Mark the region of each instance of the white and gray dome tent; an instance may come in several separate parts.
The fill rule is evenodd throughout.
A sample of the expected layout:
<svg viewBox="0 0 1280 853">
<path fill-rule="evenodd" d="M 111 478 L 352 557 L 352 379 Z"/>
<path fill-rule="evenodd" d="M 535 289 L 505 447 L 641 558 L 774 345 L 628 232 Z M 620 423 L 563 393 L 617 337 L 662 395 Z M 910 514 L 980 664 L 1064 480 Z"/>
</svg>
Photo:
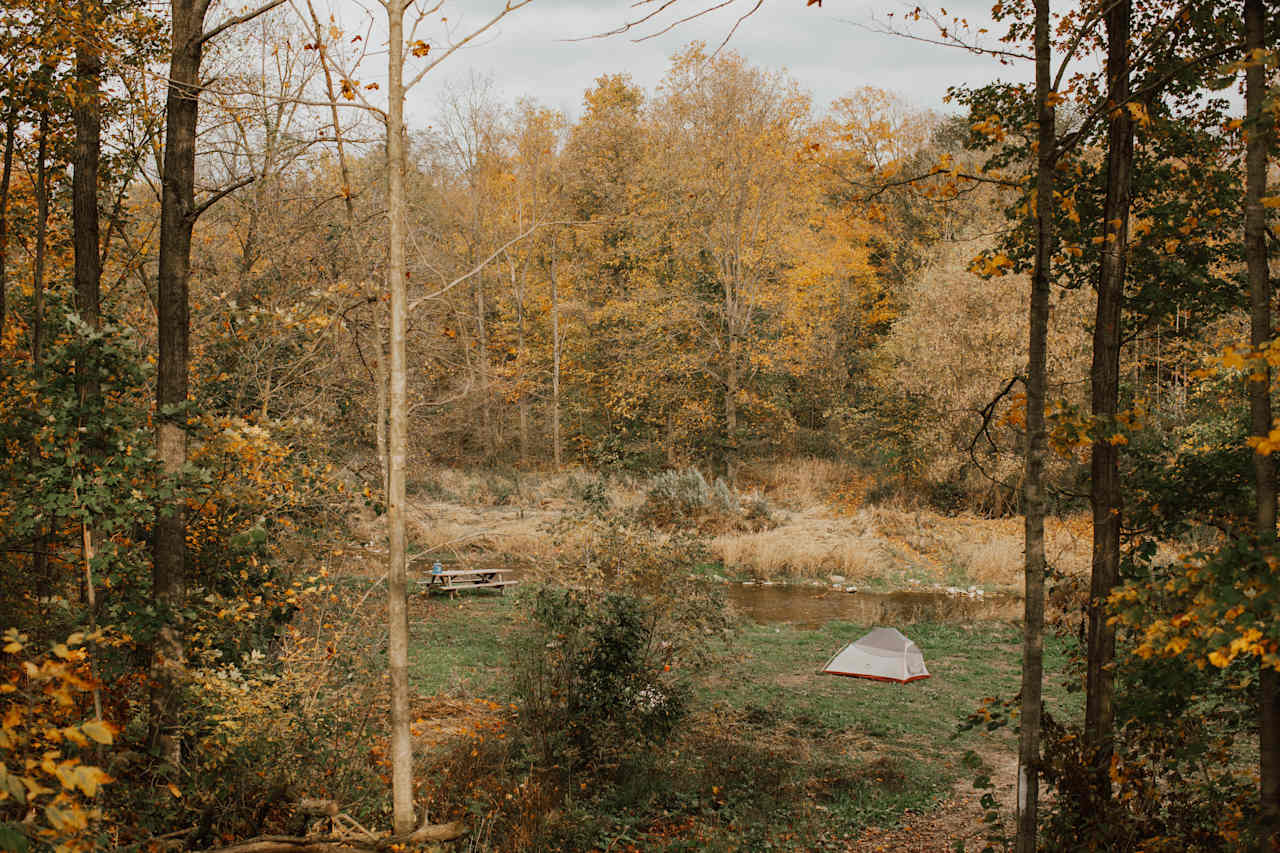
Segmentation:
<svg viewBox="0 0 1280 853">
<path fill-rule="evenodd" d="M 877 628 L 847 646 L 830 659 L 822 670 L 823 674 L 828 674 L 905 683 L 929 677 L 920 649 L 902 633 L 892 628 Z"/>
</svg>

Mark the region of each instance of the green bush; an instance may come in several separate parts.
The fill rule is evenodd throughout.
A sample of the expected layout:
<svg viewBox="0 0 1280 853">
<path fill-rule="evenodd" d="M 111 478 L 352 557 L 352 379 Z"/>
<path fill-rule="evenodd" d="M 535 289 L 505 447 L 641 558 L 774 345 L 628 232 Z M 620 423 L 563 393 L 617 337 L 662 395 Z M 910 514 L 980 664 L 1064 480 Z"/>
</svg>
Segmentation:
<svg viewBox="0 0 1280 853">
<path fill-rule="evenodd" d="M 626 593 L 543 587 L 529 596 L 529 622 L 513 641 L 514 688 L 520 707 L 519 723 L 536 758 L 546 767 L 558 766 L 569 771 L 608 764 L 666 737 L 685 714 L 690 688 L 678 669 L 680 645 L 662 638 L 662 613 L 651 601 Z"/>
</svg>

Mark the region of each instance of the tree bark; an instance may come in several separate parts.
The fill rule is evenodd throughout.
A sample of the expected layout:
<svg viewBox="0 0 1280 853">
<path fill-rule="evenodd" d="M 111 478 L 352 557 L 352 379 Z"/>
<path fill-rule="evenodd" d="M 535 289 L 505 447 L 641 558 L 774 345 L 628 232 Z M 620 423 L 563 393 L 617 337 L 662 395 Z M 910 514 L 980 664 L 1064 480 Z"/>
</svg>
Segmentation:
<svg viewBox="0 0 1280 853">
<path fill-rule="evenodd" d="M 1031 286 L 1029 320 L 1029 355 L 1026 403 L 1026 451 L 1024 488 L 1025 566 L 1025 597 L 1015 849 L 1018 853 L 1032 853 L 1036 850 L 1043 666 L 1045 548 L 1044 543 L 1045 498 L 1043 472 L 1047 449 L 1045 406 L 1047 379 L 1047 344 L 1053 228 L 1053 194 L 1055 147 L 1055 112 L 1051 97 L 1049 0 L 1035 0 L 1035 103 L 1038 118 L 1035 185 L 1036 249 Z"/>
<path fill-rule="evenodd" d="M 43 358 L 45 287 L 44 269 L 47 246 L 48 220 L 48 171 L 47 167 L 49 123 L 49 111 L 47 106 L 41 110 L 38 128 L 39 137 L 37 151 L 35 194 L 37 211 L 36 238 L 32 272 L 34 296 L 31 345 L 33 362 L 37 376 L 40 374 Z"/>
<path fill-rule="evenodd" d="M 1266 214 L 1262 199 L 1266 194 L 1268 150 L 1273 122 L 1264 102 L 1267 93 L 1266 68 L 1258 57 L 1266 48 L 1266 10 L 1264 0 L 1244 0 L 1244 14 L 1246 54 L 1249 59 L 1246 74 L 1247 145 L 1246 150 L 1246 192 L 1244 218 L 1244 238 L 1251 307 L 1251 346 L 1256 352 L 1273 338 L 1271 311 L 1272 287 L 1269 277 Z M 1261 801 L 1264 824 L 1274 849 L 1280 849 L 1280 678 L 1274 668 L 1264 666 L 1260 674 L 1260 705 L 1259 710 Z M 1255 530 L 1259 547 L 1272 553 L 1275 549 L 1277 512 L 1276 473 L 1272 455 L 1253 453 L 1256 505 Z M 1266 437 L 1273 426 L 1270 394 L 1271 370 L 1265 359 L 1251 369 L 1253 377 L 1248 384 L 1252 435 Z"/>
<path fill-rule="evenodd" d="M 1115 630 L 1108 623 L 1107 598 L 1118 581 L 1120 556 L 1121 496 L 1119 473 L 1119 446 L 1110 440 L 1118 409 L 1122 313 L 1127 256 L 1127 229 L 1130 209 L 1133 148 L 1133 120 L 1126 106 L 1129 97 L 1131 0 L 1116 0 L 1104 15 L 1108 41 L 1107 63 L 1109 122 L 1105 201 L 1102 220 L 1104 241 L 1098 282 L 1091 371 L 1091 402 L 1096 434 L 1091 452 L 1091 495 L 1093 534 L 1086 683 L 1085 751 L 1094 765 L 1096 790 L 1106 798 L 1110 792 L 1110 765 L 1114 719 L 1114 686 Z"/>
<path fill-rule="evenodd" d="M 100 85 L 102 63 L 94 41 L 95 25 L 101 25 L 100 7 L 91 1 L 80 3 L 76 53 L 75 94 L 73 113 L 75 136 L 73 187 L 73 235 L 76 308 L 81 320 L 93 331 L 101 328 L 101 267 L 98 192 L 98 170 L 101 150 Z M 96 629 L 96 595 L 92 567 L 95 551 L 93 521 L 86 512 L 81 521 L 81 541 L 86 603 L 91 631 Z M 102 405 L 97 366 L 80 358 L 76 365 L 79 402 L 83 414 L 98 411 Z M 103 437 L 97 429 L 85 435 L 91 459 L 103 451 Z M 101 690 L 95 685 L 93 691 L 95 717 L 101 719 Z"/>
<path fill-rule="evenodd" d="M 80 7 L 80 31 L 77 45 L 73 120 L 75 128 L 75 142 L 73 186 L 73 237 L 77 314 L 91 329 L 99 329 L 101 320 L 100 291 L 101 269 L 98 193 L 98 175 L 101 146 L 100 87 L 102 63 L 94 41 L 94 22 L 101 23 L 96 4 L 81 2 Z M 98 396 L 98 383 L 95 377 L 81 373 L 82 392 L 90 401 Z"/>
<path fill-rule="evenodd" d="M 34 297 L 31 340 L 33 371 L 38 380 L 42 375 L 45 327 L 45 262 L 47 247 L 49 197 L 47 160 L 48 154 L 49 110 L 46 105 L 41 112 L 39 121 L 35 191 L 37 214 L 35 248 L 32 271 Z M 39 596 L 43 598 L 51 596 L 53 583 L 49 561 L 50 531 L 56 527 L 54 519 L 40 522 L 33 557 L 33 574 Z M 34 457 L 39 451 L 33 443 L 30 450 Z"/>
<path fill-rule="evenodd" d="M 8 215 L 9 197 L 18 113 L 17 106 L 11 105 L 6 116 L 3 163 L 0 167 L 0 341 L 3 341 L 7 320 L 7 259 L 8 237 Z"/>
<path fill-rule="evenodd" d="M 552 388 L 552 431 L 553 461 L 556 471 L 560 470 L 562 463 L 560 409 L 560 377 L 561 355 L 560 318 L 558 292 L 558 282 L 556 274 L 556 244 L 553 239 L 549 269 L 551 296 L 553 361 Z"/>
<path fill-rule="evenodd" d="M 405 149 L 403 65 L 404 61 L 403 2 L 392 0 L 387 5 L 389 29 L 388 104 L 386 149 L 388 177 L 388 283 L 390 295 L 390 356 L 388 525 L 389 661 L 391 688 L 391 749 L 394 834 L 403 835 L 414 829 L 411 741 L 408 702 L 407 648 L 408 642 L 405 507 L 405 473 L 407 436 L 406 373 L 405 359 L 407 300 L 405 273 Z"/>
<path fill-rule="evenodd" d="M 189 394 L 189 295 L 190 254 L 195 215 L 195 165 L 200 66 L 203 52 L 203 22 L 209 0 L 171 0 L 172 36 L 166 112 L 157 285 L 158 351 L 156 406 L 157 452 L 164 475 L 177 481 L 186 462 L 187 441 L 185 404 Z M 151 738 L 169 765 L 177 768 L 182 760 L 177 728 L 180 683 L 184 653 L 179 612 L 185 591 L 185 517 L 183 496 L 177 491 L 166 506 L 158 506 L 152 541 L 153 565 L 153 595 L 167 621 L 153 650 Z"/>
</svg>

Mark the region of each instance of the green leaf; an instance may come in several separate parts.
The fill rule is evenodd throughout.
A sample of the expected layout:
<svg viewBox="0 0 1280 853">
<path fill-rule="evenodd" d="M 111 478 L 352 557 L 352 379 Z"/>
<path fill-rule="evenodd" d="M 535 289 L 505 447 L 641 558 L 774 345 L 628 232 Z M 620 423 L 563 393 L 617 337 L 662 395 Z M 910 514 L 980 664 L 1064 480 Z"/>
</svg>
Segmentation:
<svg viewBox="0 0 1280 853">
<path fill-rule="evenodd" d="M 9 823 L 2 823 L 0 827 L 0 850 L 16 853 L 26 853 L 29 849 L 29 841 L 23 833 L 16 829 Z"/>
</svg>

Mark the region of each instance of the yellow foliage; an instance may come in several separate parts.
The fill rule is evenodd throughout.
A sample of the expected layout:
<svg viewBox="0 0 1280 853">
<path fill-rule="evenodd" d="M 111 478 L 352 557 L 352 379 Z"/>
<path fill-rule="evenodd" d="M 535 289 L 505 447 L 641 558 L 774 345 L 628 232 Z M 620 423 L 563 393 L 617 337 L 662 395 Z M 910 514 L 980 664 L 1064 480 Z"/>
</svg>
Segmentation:
<svg viewBox="0 0 1280 853">
<path fill-rule="evenodd" d="M 41 814 L 44 822 L 28 823 L 39 838 L 57 850 L 73 853 L 95 849 L 90 830 L 102 812 L 90 802 L 111 778 L 103 769 L 87 763 L 65 750 L 88 748 L 91 740 L 105 746 L 114 742 L 114 727 L 101 720 L 74 721 L 84 713 L 83 694 L 92 689 L 83 642 L 101 638 L 77 633 L 42 654 L 30 654 L 30 640 L 13 627 L 5 631 L 4 659 L 0 660 L 0 677 L 10 689 L 2 692 L 4 707 L 0 723 L 0 819 L 29 821 Z"/>
</svg>

